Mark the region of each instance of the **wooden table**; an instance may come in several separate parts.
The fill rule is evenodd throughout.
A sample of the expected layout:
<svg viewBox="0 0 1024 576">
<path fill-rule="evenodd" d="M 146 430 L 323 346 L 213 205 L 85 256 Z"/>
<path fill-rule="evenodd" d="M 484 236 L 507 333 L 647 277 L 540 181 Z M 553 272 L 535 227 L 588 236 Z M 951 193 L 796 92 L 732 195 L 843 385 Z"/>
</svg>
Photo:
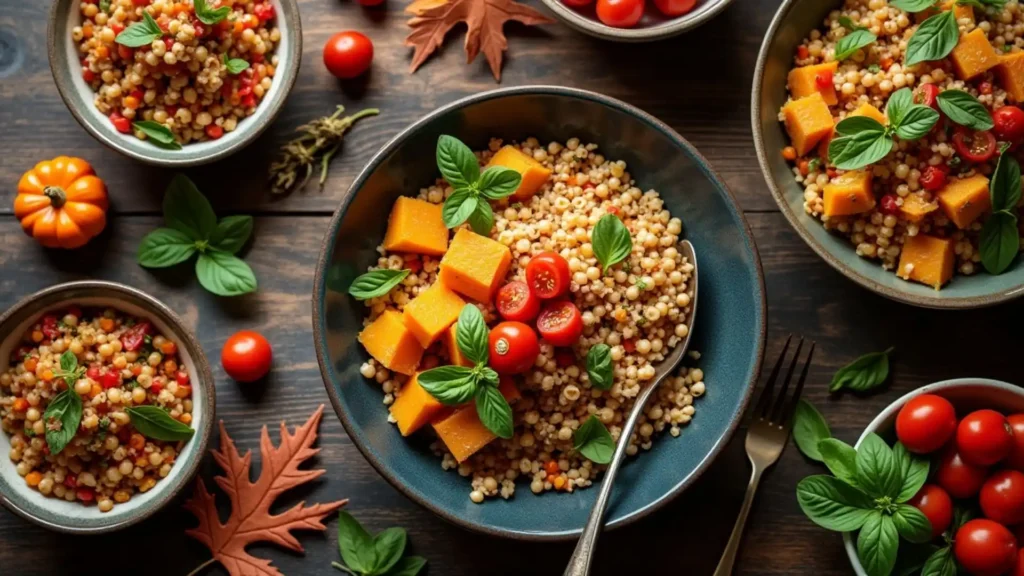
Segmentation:
<svg viewBox="0 0 1024 576">
<path fill-rule="evenodd" d="M 172 173 L 146 167 L 102 147 L 75 123 L 57 94 L 46 59 L 46 2 L 0 1 L 0 263 L 0 306 L 6 307 L 35 290 L 69 279 L 96 278 L 120 281 L 144 289 L 174 307 L 197 333 L 214 364 L 226 337 L 242 327 L 263 331 L 274 345 L 275 368 L 266 385 L 250 388 L 233 383 L 216 365 L 218 414 L 241 447 L 256 448 L 260 426 L 284 419 L 298 425 L 326 399 L 311 340 L 311 290 L 316 258 L 328 220 L 358 170 L 387 139 L 432 109 L 466 95 L 496 87 L 483 59 L 465 66 L 461 30 L 417 74 L 409 75 L 402 1 L 390 0 L 388 12 L 365 12 L 351 0 L 301 0 L 306 50 L 299 80 L 276 124 L 253 146 L 231 159 L 188 172 L 221 214 L 246 213 L 256 215 L 255 241 L 247 257 L 260 281 L 258 294 L 223 300 L 204 292 L 190 274 L 151 273 L 134 264 L 139 239 L 160 223 L 160 199 Z M 933 380 L 972 375 L 1013 380 L 1018 374 L 1019 336 L 1010 330 L 1024 321 L 1020 304 L 964 313 L 922 311 L 886 300 L 854 285 L 819 259 L 790 228 L 766 190 L 754 156 L 749 119 L 750 80 L 757 50 L 777 3 L 773 0 L 739 0 L 711 23 L 690 34 L 658 44 L 628 45 L 597 41 L 557 24 L 537 29 L 508 25 L 510 48 L 501 85 L 560 84 L 598 91 L 634 104 L 669 123 L 708 157 L 739 199 L 758 243 L 766 276 L 770 314 L 767 361 L 775 358 L 787 332 L 816 339 L 818 348 L 806 395 L 825 412 L 837 436 L 850 442 L 881 408 L 907 391 Z M 282 504 L 350 498 L 349 510 L 374 532 L 392 525 L 407 526 L 414 551 L 429 558 L 431 576 L 561 575 L 571 544 L 532 544 L 482 537 L 447 524 L 400 495 L 362 459 L 328 406 L 321 430 L 319 466 L 329 471 L 320 481 L 286 496 Z M 648 519 L 604 536 L 595 574 L 712 574 L 731 529 L 749 474 L 740 432 L 722 456 L 687 493 Z M 137 528 L 102 537 L 71 537 L 46 531 L 0 510 L 0 570 L 4 575 L 97 574 L 185 574 L 209 557 L 205 548 L 181 534 L 194 520 L 174 504 Z M 10 208 L 18 177 L 35 162 L 61 154 L 86 157 L 109 184 L 114 214 L 105 234 L 75 253 L 45 251 L 22 234 Z M 750 518 L 737 574 L 850 574 L 839 536 L 819 529 L 802 516 L 794 495 L 798 479 L 823 470 L 791 448 L 765 479 Z M 296 126 L 339 105 L 381 108 L 382 114 L 353 128 L 324 191 L 312 189 L 283 198 L 267 197 L 264 163 Z M 368 80 L 342 85 L 327 74 L 320 62 L 320 47 L 332 33 L 349 27 L 366 32 L 375 42 L 376 58 Z M 828 397 L 827 386 L 834 371 L 860 354 L 896 346 L 893 384 L 873 395 Z M 333 520 L 326 534 L 302 534 L 305 558 L 263 545 L 253 547 L 254 554 L 270 558 L 286 574 L 339 574 L 328 565 L 338 557 Z M 208 458 L 201 474 L 209 480 L 215 467 Z M 205 574 L 224 574 L 215 566 Z"/>
</svg>

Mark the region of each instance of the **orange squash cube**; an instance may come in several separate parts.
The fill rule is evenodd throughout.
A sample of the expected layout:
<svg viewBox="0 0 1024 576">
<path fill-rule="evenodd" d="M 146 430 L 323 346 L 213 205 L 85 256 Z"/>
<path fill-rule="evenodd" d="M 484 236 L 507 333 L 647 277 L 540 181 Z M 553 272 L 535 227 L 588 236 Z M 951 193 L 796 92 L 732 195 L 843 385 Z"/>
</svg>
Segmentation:
<svg viewBox="0 0 1024 576">
<path fill-rule="evenodd" d="M 864 103 L 847 116 L 863 116 L 871 118 L 883 125 L 887 124 L 887 117 L 873 105 L 866 103 Z"/>
<path fill-rule="evenodd" d="M 919 234 L 916 236 L 908 237 L 903 246 L 900 260 L 896 275 L 906 280 L 911 280 L 931 286 L 937 290 L 952 277 L 955 256 L 953 240 Z"/>
<path fill-rule="evenodd" d="M 402 313 L 390 309 L 384 311 L 377 319 L 361 331 L 358 338 L 369 354 L 384 366 L 390 370 L 408 375 L 413 374 L 425 350 L 419 343 L 415 335 L 403 323 Z"/>
<path fill-rule="evenodd" d="M 988 186 L 989 182 L 988 178 L 980 174 L 976 174 L 968 178 L 958 179 L 954 178 L 936 193 L 938 203 L 951 221 L 961 229 L 965 229 L 983 213 L 989 210 L 991 203 Z"/>
<path fill-rule="evenodd" d="M 438 401 L 419 385 L 418 380 L 419 373 L 415 373 L 401 389 L 389 410 L 395 420 L 402 436 L 408 436 L 444 412 L 447 408 Z"/>
<path fill-rule="evenodd" d="M 450 363 L 454 365 L 469 367 L 473 367 L 473 362 L 466 358 L 458 346 L 456 336 L 457 324 L 452 324 L 445 333 L 445 337 L 444 342 L 449 354 Z"/>
<path fill-rule="evenodd" d="M 920 23 L 941 11 L 947 11 L 953 8 L 955 17 L 958 21 L 965 18 L 973 22 L 975 22 L 973 8 L 968 5 L 962 5 L 956 4 L 955 0 L 945 0 L 936 7 L 929 8 L 915 14 L 915 22 Z"/>
<path fill-rule="evenodd" d="M 836 105 L 838 101 L 834 86 L 831 80 L 838 67 L 838 61 L 833 61 L 821 64 L 811 65 L 794 68 L 788 74 L 787 84 L 793 98 L 801 98 L 817 92 L 821 94 L 827 105 Z M 829 80 L 824 87 L 820 86 L 818 80 L 819 75 Z"/>
<path fill-rule="evenodd" d="M 385 250 L 439 256 L 445 253 L 448 243 L 448 230 L 444 224 L 441 205 L 409 197 L 401 196 L 396 201 L 392 209 L 384 241 Z"/>
<path fill-rule="evenodd" d="M 976 28 L 971 32 L 962 36 L 950 55 L 950 59 L 954 65 L 958 78 L 962 80 L 968 80 L 1000 64 L 1000 57 L 988 41 L 986 33 L 980 28 Z"/>
<path fill-rule="evenodd" d="M 466 302 L 442 282 L 437 282 L 419 294 L 404 307 L 403 318 L 404 324 L 416 337 L 422 347 L 426 348 L 456 321 Z"/>
<path fill-rule="evenodd" d="M 459 463 L 463 462 L 497 437 L 480 421 L 474 403 L 470 404 L 457 409 L 450 415 L 433 423 L 433 427 L 436 433 Z M 501 378 L 499 389 L 506 400 L 512 403 L 520 398 L 520 394 L 510 377 Z"/>
<path fill-rule="evenodd" d="M 477 234 L 467 229 L 463 228 L 458 230 L 440 264 L 440 280 L 453 290 L 478 302 L 490 302 L 508 270 L 511 262 L 511 253 L 508 247 L 494 240 Z"/>
<path fill-rule="evenodd" d="M 798 156 L 803 156 L 813 149 L 820 140 L 830 134 L 834 126 L 833 118 L 823 97 L 820 93 L 816 92 L 808 96 L 787 102 L 783 107 L 783 115 L 786 128 Z"/>
<path fill-rule="evenodd" d="M 999 65 L 996 68 L 996 72 L 1004 89 L 1013 101 L 1019 103 L 1024 102 L 1024 52 L 1015 52 L 1001 57 Z"/>
<path fill-rule="evenodd" d="M 868 170 L 848 171 L 834 178 L 824 186 L 823 195 L 823 211 L 826 216 L 843 216 L 867 212 L 874 207 L 875 201 L 872 189 L 872 172 Z"/>
<path fill-rule="evenodd" d="M 527 200 L 539 191 L 543 184 L 547 182 L 551 174 L 550 170 L 546 168 L 539 162 L 528 156 L 513 146 L 505 145 L 491 158 L 486 167 L 497 166 L 502 166 L 519 172 L 522 177 L 522 181 L 513 195 L 517 200 Z"/>
<path fill-rule="evenodd" d="M 920 222 L 930 213 L 936 211 L 939 207 L 938 203 L 934 201 L 925 201 L 922 196 L 912 193 L 903 199 L 903 203 L 900 207 L 900 211 L 905 219 L 911 222 Z"/>
</svg>

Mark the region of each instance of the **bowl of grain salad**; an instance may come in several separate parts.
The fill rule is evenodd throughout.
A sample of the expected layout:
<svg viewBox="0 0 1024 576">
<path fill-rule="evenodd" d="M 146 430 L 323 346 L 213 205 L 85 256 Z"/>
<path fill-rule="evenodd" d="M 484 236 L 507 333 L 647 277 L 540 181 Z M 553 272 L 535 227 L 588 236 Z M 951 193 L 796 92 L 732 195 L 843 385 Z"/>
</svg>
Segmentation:
<svg viewBox="0 0 1024 576">
<path fill-rule="evenodd" d="M 810 246 L 839 271 L 869 289 L 896 300 L 932 308 L 973 308 L 1017 298 L 1024 283 L 1024 266 L 1018 265 L 1021 143 L 1024 137 L 1024 11 L 1017 2 L 986 2 L 974 6 L 951 2 L 932 3 L 858 0 L 828 3 L 794 0 L 783 2 L 766 36 L 755 73 L 751 115 L 759 161 L 773 195 L 789 221 Z"/>
<path fill-rule="evenodd" d="M 7 457 L 0 461 L 0 503 L 18 515 L 49 529 L 74 533 L 101 533 L 123 528 L 147 518 L 169 502 L 195 475 L 212 431 L 214 400 L 212 373 L 198 343 L 177 315 L 157 300 L 131 287 L 104 281 L 80 281 L 58 285 L 30 295 L 0 316 L 0 333 L 7 335 L 0 345 L 0 448 Z"/>
<path fill-rule="evenodd" d="M 764 333 L 764 294 L 758 257 L 746 225 L 728 190 L 698 153 L 667 126 L 634 107 L 594 93 L 560 87 L 532 86 L 489 91 L 444 106 L 402 132 L 379 152 L 357 178 L 327 232 L 314 286 L 313 326 L 317 353 L 328 394 L 351 439 L 376 469 L 400 491 L 443 518 L 470 529 L 497 536 L 546 540 L 570 539 L 579 533 L 593 502 L 610 446 L 614 445 L 640 384 L 653 377 L 656 364 L 695 329 L 689 357 L 655 394 L 629 443 L 629 461 L 620 480 L 631 488 L 617 495 L 608 524 L 616 527 L 646 515 L 686 489 L 717 454 L 734 429 L 759 369 Z M 678 245 L 684 238 L 692 242 L 701 261 L 701 301 L 716 302 L 692 317 L 692 267 Z"/>
<path fill-rule="evenodd" d="M 50 67 L 62 98 L 78 122 L 102 143 L 130 157 L 156 165 L 181 167 L 207 163 L 226 157 L 252 142 L 269 126 L 281 108 L 297 77 L 301 54 L 301 27 L 296 0 L 56 0 L 51 7 L 48 34 Z"/>
</svg>

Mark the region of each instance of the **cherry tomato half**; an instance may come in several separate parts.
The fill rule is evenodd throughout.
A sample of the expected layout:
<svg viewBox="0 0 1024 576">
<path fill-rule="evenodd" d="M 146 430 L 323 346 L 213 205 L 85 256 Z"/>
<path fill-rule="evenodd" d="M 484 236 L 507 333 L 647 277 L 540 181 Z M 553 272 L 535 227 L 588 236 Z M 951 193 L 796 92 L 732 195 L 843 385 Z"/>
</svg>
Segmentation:
<svg viewBox="0 0 1024 576">
<path fill-rule="evenodd" d="M 1019 142 L 1024 136 L 1024 110 L 1015 106 L 1004 106 L 997 109 L 993 112 L 992 117 L 994 124 L 993 132 L 999 140 L 1006 141 L 1013 143 Z"/>
<path fill-rule="evenodd" d="M 929 166 L 924 172 L 920 179 L 921 186 L 926 190 L 934 192 L 944 187 L 947 182 L 947 175 L 945 170 L 939 166 Z"/>
<path fill-rule="evenodd" d="M 913 97 L 913 102 L 916 104 L 921 104 L 932 108 L 938 110 L 937 99 L 939 91 L 936 85 L 930 83 L 921 84 L 914 92 Z"/>
<path fill-rule="evenodd" d="M 697 0 L 654 0 L 656 6 L 658 10 L 667 16 L 674 17 L 689 13 L 694 7 Z M 827 75 L 831 85 L 832 75 L 830 71 Z"/>
<path fill-rule="evenodd" d="M 979 502 L 983 513 L 988 518 L 1005 525 L 1012 525 L 1024 521 L 1024 473 L 1014 470 L 1002 470 L 994 473 L 986 480 L 981 489 L 979 496 Z"/>
<path fill-rule="evenodd" d="M 495 303 L 499 313 L 504 319 L 521 322 L 529 322 L 536 318 L 541 306 L 540 300 L 524 281 L 514 280 L 501 287 L 496 294 Z"/>
<path fill-rule="evenodd" d="M 951 445 L 944 453 L 940 459 L 935 479 L 940 486 L 945 489 L 950 496 L 961 499 L 970 498 L 977 494 L 986 479 L 987 471 L 985 467 L 975 466 L 966 462 L 962 459 L 955 446 Z"/>
<path fill-rule="evenodd" d="M 1013 469 L 1024 471 L 1024 413 L 1019 413 L 1008 416 L 1007 420 L 1013 432 L 1014 444 L 1009 455 L 1006 460 L 1005 465 Z"/>
<path fill-rule="evenodd" d="M 568 301 L 559 301 L 548 304 L 542 311 L 537 320 L 537 327 L 541 337 L 554 346 L 569 346 L 577 342 L 583 330 L 582 315 L 576 306 Z"/>
<path fill-rule="evenodd" d="M 489 366 L 500 374 L 518 374 L 526 371 L 533 366 L 540 351 L 537 335 L 530 326 L 521 322 L 511 321 L 505 321 L 496 325 L 489 333 Z"/>
<path fill-rule="evenodd" d="M 1004 526 L 989 519 L 973 519 L 964 524 L 956 533 L 953 545 L 956 560 L 973 576 L 998 576 L 1013 568 L 1017 558 L 1017 545 L 1014 535 Z"/>
<path fill-rule="evenodd" d="M 996 139 L 990 131 L 975 131 L 959 125 L 953 135 L 954 146 L 961 158 L 974 163 L 982 163 L 992 158 L 996 153 Z"/>
<path fill-rule="evenodd" d="M 933 394 L 923 394 L 908 401 L 899 411 L 896 421 L 897 438 L 909 451 L 920 454 L 932 452 L 943 446 L 955 433 L 957 426 L 955 410 L 952 404 L 944 398 Z"/>
<path fill-rule="evenodd" d="M 568 293 L 570 286 L 570 272 L 568 262 L 561 255 L 549 251 L 537 255 L 531 258 L 526 267 L 526 280 L 532 292 L 542 299 L 551 299 L 563 296 Z"/>
<path fill-rule="evenodd" d="M 956 441 L 959 453 L 965 461 L 978 466 L 989 466 L 1001 460 L 1009 455 L 1014 445 L 1013 433 L 1005 416 L 998 412 L 988 409 L 974 411 L 964 417 L 957 429 Z"/>
<path fill-rule="evenodd" d="M 226 341 L 222 350 L 221 357 L 223 367 L 230 377 L 239 382 L 252 382 L 258 380 L 267 374 L 271 366 L 272 360 L 272 351 L 269 342 L 260 334 L 253 331 L 243 330 L 234 334 Z"/>
<path fill-rule="evenodd" d="M 613 27 L 624 28 L 628 28 L 637 24 L 642 16 L 644 11 L 645 0 L 597 0 L 596 11 L 599 20 L 606 25 Z"/>
<path fill-rule="evenodd" d="M 942 535 L 949 527 L 952 521 L 953 511 L 952 500 L 946 491 L 936 484 L 925 484 L 915 496 L 907 503 L 917 508 L 928 518 L 932 527 L 932 539 L 936 538 Z"/>
<path fill-rule="evenodd" d="M 343 31 L 331 37 L 324 46 L 323 53 L 324 64 L 330 73 L 339 79 L 351 79 L 361 75 L 368 70 L 373 58 L 373 45 L 369 38 L 357 31 Z"/>
</svg>

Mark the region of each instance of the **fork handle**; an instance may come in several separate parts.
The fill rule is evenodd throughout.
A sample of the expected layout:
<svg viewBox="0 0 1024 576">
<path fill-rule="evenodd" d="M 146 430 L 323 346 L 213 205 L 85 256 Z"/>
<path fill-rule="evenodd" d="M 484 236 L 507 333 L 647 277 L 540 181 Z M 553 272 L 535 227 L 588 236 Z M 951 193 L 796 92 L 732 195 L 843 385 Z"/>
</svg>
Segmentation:
<svg viewBox="0 0 1024 576">
<path fill-rule="evenodd" d="M 752 462 L 753 470 L 740 511 L 729 540 L 722 557 L 713 576 L 731 576 L 749 512 L 762 475 L 762 469 Z"/>
</svg>

